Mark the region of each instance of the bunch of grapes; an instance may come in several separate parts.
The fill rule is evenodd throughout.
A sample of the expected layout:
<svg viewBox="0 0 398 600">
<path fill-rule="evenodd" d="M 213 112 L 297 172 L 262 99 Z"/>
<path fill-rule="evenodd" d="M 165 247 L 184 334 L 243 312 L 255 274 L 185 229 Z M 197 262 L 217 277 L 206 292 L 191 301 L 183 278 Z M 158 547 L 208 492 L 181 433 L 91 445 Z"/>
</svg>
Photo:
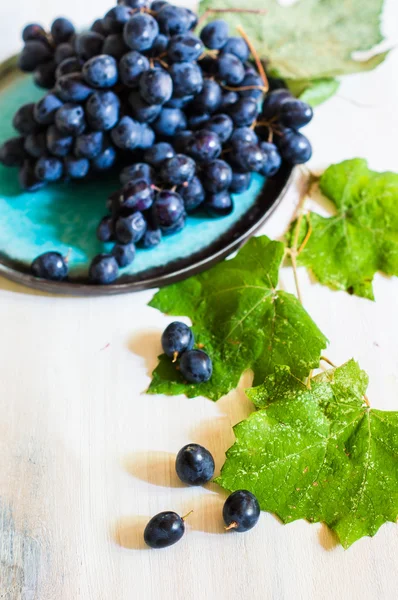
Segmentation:
<svg viewBox="0 0 398 600">
<path fill-rule="evenodd" d="M 6 141 L 0 149 L 0 162 L 11 167 L 19 167 L 19 182 L 24 190 L 34 191 L 47 183 L 88 177 L 96 172 L 118 167 L 121 187 L 107 200 L 107 213 L 98 225 L 97 236 L 102 242 L 115 242 L 112 251 L 94 258 L 88 271 L 92 283 L 109 284 L 117 278 L 119 269 L 133 262 L 137 245 L 147 249 L 160 244 L 162 237 L 182 230 L 189 214 L 199 209 L 214 217 L 222 217 L 233 212 L 233 197 L 249 188 L 253 172 L 269 177 L 278 171 L 283 160 L 291 164 L 305 163 L 311 156 L 311 145 L 298 130 L 312 119 L 311 107 L 294 98 L 285 87 L 269 92 L 266 76 L 255 67 L 258 62 L 251 60 L 251 49 L 245 38 L 230 36 L 227 22 L 216 20 L 206 25 L 198 36 L 193 33 L 198 19 L 192 11 L 157 0 L 124 0 L 93 24 L 89 31 L 77 33 L 67 19 L 56 19 L 47 35 L 39 25 L 28 25 L 22 34 L 26 44 L 18 62 L 24 71 L 34 71 L 35 82 L 50 89 L 39 102 L 25 104 L 15 114 L 13 124 L 19 135 Z M 31 267 L 37 277 L 60 280 L 68 276 L 67 264 L 59 253 L 52 252 L 39 256 Z"/>
</svg>

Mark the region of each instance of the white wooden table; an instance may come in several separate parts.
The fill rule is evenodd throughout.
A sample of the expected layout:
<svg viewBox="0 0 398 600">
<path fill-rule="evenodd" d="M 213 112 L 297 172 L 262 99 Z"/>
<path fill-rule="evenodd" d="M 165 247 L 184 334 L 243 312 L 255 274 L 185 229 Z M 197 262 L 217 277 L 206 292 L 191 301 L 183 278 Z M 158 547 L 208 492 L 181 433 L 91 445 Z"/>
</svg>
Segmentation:
<svg viewBox="0 0 398 600">
<path fill-rule="evenodd" d="M 263 513 L 258 526 L 246 535 L 224 534 L 220 514 L 225 495 L 214 485 L 196 489 L 180 486 L 173 472 L 174 455 L 189 440 L 202 443 L 214 452 L 218 470 L 233 439 L 231 426 L 249 414 L 251 407 L 242 390 L 250 383 L 250 373 L 244 376 L 239 389 L 216 403 L 200 398 L 149 396 L 143 394 L 160 348 L 160 333 L 170 320 L 146 305 L 152 293 L 93 299 L 50 297 L 0 280 L 0 598 L 7 600 L 197 600 L 219 598 L 235 600 L 336 599 L 396 599 L 398 595 L 398 528 L 392 524 L 385 525 L 374 539 L 363 539 L 345 552 L 324 526 L 300 521 L 283 527 L 273 515 Z M 339 364 L 353 356 L 370 375 L 369 398 L 374 407 L 398 410 L 398 280 L 375 276 L 376 303 L 338 293 L 310 281 L 304 269 L 300 271 L 305 307 L 331 341 L 327 354 Z M 373 168 L 398 170 L 398 51 L 394 51 L 377 71 L 345 79 L 337 96 L 318 109 L 308 132 L 315 150 L 310 167 L 315 171 L 347 157 L 366 156 Z M 18 31 L 28 20 L 48 21 L 59 13 L 74 15 L 76 23 L 84 25 L 109 7 L 105 0 L 96 3 L 12 0 L 2 11 L 1 59 L 19 48 Z M 151 551 L 143 547 L 142 529 L 149 516 L 167 508 L 182 513 L 194 509 L 184 541 L 166 551 Z M 281 207 L 263 229 L 274 238 L 282 233 L 292 215 L 299 193 L 293 187 Z M 392 39 L 398 40 L 398 9 L 396 0 L 388 0 L 385 29 Z M 291 269 L 283 270 L 281 285 L 294 292 Z"/>
</svg>

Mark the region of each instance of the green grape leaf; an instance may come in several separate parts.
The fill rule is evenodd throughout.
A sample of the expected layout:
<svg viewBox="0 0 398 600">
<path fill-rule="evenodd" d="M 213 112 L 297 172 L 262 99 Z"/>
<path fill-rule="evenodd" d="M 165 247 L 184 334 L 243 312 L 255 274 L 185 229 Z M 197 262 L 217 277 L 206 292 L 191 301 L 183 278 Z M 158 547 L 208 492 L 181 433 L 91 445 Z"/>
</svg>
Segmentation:
<svg viewBox="0 0 398 600">
<path fill-rule="evenodd" d="M 316 107 L 330 98 L 336 93 L 339 87 L 339 81 L 333 78 L 327 78 L 323 79 L 318 79 L 302 81 L 303 80 L 286 80 L 286 84 L 292 93 L 301 100 L 307 103 L 313 107 Z"/>
<path fill-rule="evenodd" d="M 324 522 L 335 532 L 345 549 L 363 536 L 374 536 L 383 523 L 398 520 L 398 412 L 388 412 L 367 408 L 363 398 L 369 380 L 353 359 L 344 365 L 321 374 L 312 379 L 310 389 L 296 379 L 287 366 L 279 367 L 259 387 L 248 390 L 248 395 L 259 409 L 233 428 L 237 441 L 227 452 L 227 458 L 217 482 L 229 491 L 247 489 L 256 495 L 262 509 L 275 513 L 285 524 L 301 518 L 313 522 Z"/>
<path fill-rule="evenodd" d="M 171 315 L 189 317 L 192 321 L 196 342 L 211 356 L 213 363 L 213 374 L 209 382 L 194 385 L 186 383 L 174 364 L 164 355 L 160 356 L 148 392 L 173 395 L 183 393 L 190 397 L 201 395 L 216 400 L 236 387 L 243 372 L 248 369 L 253 369 L 255 385 L 259 383 L 278 365 L 288 365 L 296 377 L 305 378 L 311 369 L 318 366 L 321 350 L 326 347 L 327 340 L 298 301 L 295 296 L 277 289 L 279 268 L 284 254 L 284 244 L 270 240 L 265 236 L 250 239 L 233 259 L 226 260 L 205 272 L 160 290 L 151 301 L 149 305 Z"/>
<path fill-rule="evenodd" d="M 369 50 L 383 40 L 380 30 L 380 22 L 383 5 L 383 0 L 373 0 L 369 3 L 358 0 L 345 1 L 337 0 L 301 0 L 290 6 L 283 6 L 276 0 L 252 0 L 248 8 L 266 10 L 266 14 L 253 14 L 241 12 L 228 12 L 220 14 L 209 13 L 208 20 L 221 17 L 231 24 L 231 35 L 235 35 L 234 30 L 238 24 L 242 26 L 262 59 L 266 62 L 269 73 L 275 76 L 290 79 L 308 80 L 333 77 L 372 69 L 384 60 L 386 53 L 380 53 L 365 61 L 353 60 L 353 52 Z M 242 0 L 202 0 L 199 6 L 200 14 L 212 9 L 243 9 Z"/>
<path fill-rule="evenodd" d="M 310 268 L 320 282 L 334 289 L 342 290 L 374 300 L 372 282 L 375 272 L 381 271 L 389 275 L 398 275 L 398 174 L 390 172 L 378 173 L 370 170 L 364 159 L 352 159 L 329 167 L 320 179 L 320 189 L 335 205 L 337 212 L 335 216 L 326 218 L 314 213 L 309 213 L 308 218 L 302 220 L 299 238 L 299 246 L 311 226 L 311 232 L 308 241 L 298 258 L 298 263 Z M 293 231 L 297 224 L 293 223 L 289 235 L 291 240 Z"/>
</svg>

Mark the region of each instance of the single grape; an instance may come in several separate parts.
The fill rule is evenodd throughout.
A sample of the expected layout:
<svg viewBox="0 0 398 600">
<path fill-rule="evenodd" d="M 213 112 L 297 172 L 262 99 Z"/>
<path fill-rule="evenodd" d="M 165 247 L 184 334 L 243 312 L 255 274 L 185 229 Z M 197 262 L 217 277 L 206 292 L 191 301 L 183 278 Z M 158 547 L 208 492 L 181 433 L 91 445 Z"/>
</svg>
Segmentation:
<svg viewBox="0 0 398 600">
<path fill-rule="evenodd" d="M 47 43 L 40 40 L 30 40 L 25 43 L 24 47 L 18 58 L 18 67 L 25 72 L 32 72 L 40 65 L 52 59 L 53 53 L 51 48 Z"/>
<path fill-rule="evenodd" d="M 196 13 L 190 9 L 188 9 L 186 8 L 185 10 L 187 14 L 189 31 L 190 30 L 194 30 L 196 27 L 198 23 L 198 17 Z"/>
<path fill-rule="evenodd" d="M 103 23 L 103 19 L 96 19 L 92 25 L 90 29 L 90 31 L 92 31 L 100 34 L 103 36 L 107 35 L 106 34 Z"/>
<path fill-rule="evenodd" d="M 249 127 L 239 127 L 234 130 L 231 136 L 230 141 L 233 145 L 238 145 L 244 143 L 254 144 L 258 144 L 258 137 L 253 129 Z"/>
<path fill-rule="evenodd" d="M 150 4 L 149 0 L 118 0 L 118 4 L 124 4 L 131 8 L 136 9 L 149 8 L 149 4 Z"/>
<path fill-rule="evenodd" d="M 73 34 L 75 33 L 75 29 L 72 23 L 68 19 L 64 18 L 58 18 L 54 20 L 51 26 L 51 33 L 53 40 L 56 45 L 63 43 L 68 42 Z"/>
<path fill-rule="evenodd" d="M 196 130 L 203 129 L 206 125 L 210 118 L 210 114 L 208 113 L 202 113 L 204 114 L 198 113 L 200 114 L 194 114 L 189 116 L 188 118 L 188 122 L 187 124 L 189 128 L 190 129 L 195 131 Z"/>
<path fill-rule="evenodd" d="M 222 90 L 220 86 L 216 81 L 209 79 L 204 79 L 203 86 L 201 92 L 195 97 L 193 102 L 193 106 L 196 111 L 200 113 L 212 113 L 218 110 L 221 104 L 223 95 Z"/>
<path fill-rule="evenodd" d="M 206 129 L 215 132 L 219 137 L 222 143 L 225 143 L 231 136 L 234 130 L 234 125 L 232 119 L 228 115 L 220 113 L 211 117 L 206 124 Z"/>
<path fill-rule="evenodd" d="M 134 88 L 138 87 L 138 83 L 142 73 L 149 69 L 149 61 L 147 57 L 135 50 L 133 50 L 124 55 L 121 59 L 119 65 L 120 79 L 126 86 Z"/>
<path fill-rule="evenodd" d="M 158 136 L 174 137 L 177 132 L 185 130 L 187 126 L 187 122 L 185 114 L 183 111 L 177 108 L 163 108 L 153 125 L 154 130 Z"/>
<path fill-rule="evenodd" d="M 148 163 L 154 167 L 158 167 L 166 160 L 176 155 L 175 151 L 172 145 L 166 142 L 160 142 L 153 145 L 152 148 L 147 149 L 144 154 L 144 160 Z"/>
<path fill-rule="evenodd" d="M 114 256 L 106 254 L 98 254 L 92 261 L 89 268 L 89 278 L 92 283 L 106 285 L 112 283 L 118 277 L 118 264 Z"/>
<path fill-rule="evenodd" d="M 242 61 L 235 55 L 230 53 L 222 52 L 219 57 L 218 64 L 218 75 L 220 79 L 224 81 L 227 85 L 236 86 L 240 84 L 243 80 L 245 76 L 245 70 Z"/>
<path fill-rule="evenodd" d="M 154 0 L 151 4 L 151 10 L 155 12 L 157 12 L 164 6 L 170 4 L 166 1 L 168 0 Z"/>
<path fill-rule="evenodd" d="M 45 89 L 50 89 L 54 87 L 56 79 L 55 78 L 56 64 L 54 60 L 52 60 L 37 66 L 33 74 L 33 80 L 36 86 Z"/>
<path fill-rule="evenodd" d="M 25 26 L 22 32 L 22 39 L 25 43 L 30 40 L 41 40 L 47 42 L 47 37 L 46 32 L 41 25 L 34 23 Z"/>
<path fill-rule="evenodd" d="M 138 242 L 143 236 L 147 227 L 145 219 L 141 212 L 134 212 L 133 214 L 119 217 L 116 222 L 115 231 L 117 240 L 123 244 L 134 243 Z"/>
<path fill-rule="evenodd" d="M 226 111 L 233 105 L 237 102 L 239 98 L 239 94 L 236 92 L 232 91 L 228 91 L 223 93 L 221 101 L 219 108 L 222 112 Z"/>
<path fill-rule="evenodd" d="M 223 20 L 214 20 L 203 28 L 200 35 L 202 41 L 208 49 L 219 50 L 223 48 L 227 42 L 228 38 L 229 28 L 227 23 Z"/>
<path fill-rule="evenodd" d="M 205 129 L 193 133 L 189 140 L 187 140 L 187 147 L 186 152 L 191 156 L 199 163 L 204 163 L 209 162 L 217 158 L 221 153 L 222 148 L 221 141 L 217 134 L 211 131 Z"/>
<path fill-rule="evenodd" d="M 112 250 L 112 254 L 115 258 L 120 268 L 127 266 L 132 263 L 135 257 L 136 251 L 135 246 L 132 242 L 128 244 L 115 244 Z"/>
<path fill-rule="evenodd" d="M 104 171 L 109 169 L 115 164 L 117 156 L 116 151 L 112 144 L 108 141 L 104 144 L 100 153 L 95 157 L 91 161 L 91 165 L 95 171 Z"/>
<path fill-rule="evenodd" d="M 129 49 L 125 43 L 122 33 L 108 35 L 105 40 L 102 47 L 102 53 L 113 57 L 118 60 L 121 60 L 124 55 L 128 53 Z"/>
<path fill-rule="evenodd" d="M 40 129 L 40 125 L 36 121 L 34 117 L 34 103 L 29 103 L 21 106 L 16 112 L 13 117 L 12 124 L 15 129 L 22 135 L 26 136 L 32 133 L 37 133 Z"/>
<path fill-rule="evenodd" d="M 52 251 L 48 251 L 39 256 L 32 262 L 31 269 L 34 276 L 39 278 L 56 281 L 60 281 L 66 278 L 68 274 L 68 266 L 64 257 L 60 253 Z"/>
<path fill-rule="evenodd" d="M 150 49 L 159 32 L 159 26 L 157 21 L 151 15 L 143 13 L 136 13 L 125 23 L 123 31 L 124 40 L 129 48 L 142 52 Z"/>
<path fill-rule="evenodd" d="M 81 71 L 84 63 L 80 58 L 76 57 L 72 57 L 63 60 L 57 67 L 55 73 L 56 80 L 57 80 L 64 75 L 68 75 L 71 73 L 77 73 Z"/>
<path fill-rule="evenodd" d="M 144 72 L 139 79 L 139 90 L 142 97 L 148 104 L 163 104 L 171 98 L 173 90 L 173 82 L 168 72 L 160 69 L 151 69 Z"/>
<path fill-rule="evenodd" d="M 119 148 L 126 150 L 131 150 L 139 146 L 141 141 L 141 124 L 128 116 L 123 116 L 118 123 L 111 131 L 111 137 L 114 144 Z"/>
<path fill-rule="evenodd" d="M 138 180 L 136 181 L 129 181 L 123 188 L 121 199 L 121 203 L 122 207 L 131 210 L 143 211 L 150 208 L 154 199 L 154 191 L 151 184 L 144 180 Z"/>
<path fill-rule="evenodd" d="M 147 149 L 153 146 L 155 139 L 155 133 L 149 125 L 145 123 L 140 124 L 140 138 L 139 147 L 142 149 Z"/>
<path fill-rule="evenodd" d="M 73 179 L 82 179 L 86 177 L 89 171 L 90 163 L 88 159 L 84 158 L 77 158 L 73 156 L 67 156 L 64 160 L 64 173 L 65 177 L 69 177 Z"/>
<path fill-rule="evenodd" d="M 107 242 L 112 241 L 114 234 L 114 224 L 113 219 L 109 216 L 104 216 L 101 220 L 97 228 L 96 233 L 98 240 L 102 242 Z"/>
<path fill-rule="evenodd" d="M 242 98 L 229 108 L 229 113 L 236 127 L 247 127 L 252 125 L 255 121 L 258 115 L 259 111 L 257 102 L 252 98 Z"/>
<path fill-rule="evenodd" d="M 172 186 L 181 184 L 189 181 L 194 177 L 196 166 L 194 160 L 188 156 L 182 154 L 178 154 L 166 160 L 162 165 L 160 173 L 161 179 Z"/>
<path fill-rule="evenodd" d="M 232 181 L 232 169 L 225 161 L 218 159 L 206 164 L 203 169 L 202 176 L 202 183 L 206 191 L 216 194 L 224 190 L 228 189 Z"/>
<path fill-rule="evenodd" d="M 298 129 L 309 123 L 313 117 L 313 111 L 311 106 L 297 99 L 292 99 L 282 103 L 280 114 L 280 119 L 283 124 L 294 129 Z"/>
<path fill-rule="evenodd" d="M 265 156 L 265 161 L 262 168 L 261 167 L 260 173 L 266 177 L 275 175 L 279 169 L 281 165 L 282 160 L 277 148 L 275 144 L 266 142 L 260 142 L 260 147 L 263 152 Z"/>
<path fill-rule="evenodd" d="M 240 85 L 241 91 L 240 89 L 239 93 L 241 97 L 248 97 L 259 100 L 263 96 L 264 90 L 264 83 L 261 77 L 256 73 L 249 73 L 245 75 L 245 76 Z M 247 87 L 249 89 L 243 89 Z"/>
<path fill-rule="evenodd" d="M 186 445 L 178 452 L 175 465 L 177 474 L 181 481 L 189 485 L 202 485 L 210 481 L 214 475 L 215 465 L 212 454 L 205 448 L 198 444 L 192 443 Z"/>
<path fill-rule="evenodd" d="M 183 215 L 184 217 L 184 204 L 182 198 L 178 193 L 167 190 L 163 190 L 157 194 L 155 201 L 152 206 L 152 216 L 156 225 L 163 230 L 176 224 Z"/>
<path fill-rule="evenodd" d="M 144 531 L 144 540 L 146 544 L 152 548 L 158 549 L 167 547 L 172 545 L 179 541 L 183 537 L 185 530 L 184 520 L 177 513 L 169 511 L 165 511 L 154 516 L 148 523 Z"/>
<path fill-rule="evenodd" d="M 180 195 L 183 200 L 185 209 L 188 213 L 192 212 L 198 208 L 203 202 L 205 198 L 205 192 L 202 184 L 199 178 L 195 175 L 189 182 L 182 185 L 178 187 L 176 191 Z"/>
<path fill-rule="evenodd" d="M 177 132 L 175 137 L 173 141 L 173 145 L 176 151 L 177 152 L 182 153 L 186 153 L 188 146 L 192 139 L 192 131 L 187 130 L 183 131 Z"/>
<path fill-rule="evenodd" d="M 185 323 L 174 321 L 167 326 L 162 335 L 161 340 L 162 347 L 164 352 L 168 357 L 173 358 L 174 363 L 180 355 L 187 350 L 192 350 L 194 343 L 194 336 L 192 331 Z"/>
<path fill-rule="evenodd" d="M 72 44 L 70 43 L 61 43 L 60 45 L 56 47 L 54 55 L 54 58 L 57 65 L 61 64 L 65 59 L 71 58 L 76 56 L 76 53 Z"/>
<path fill-rule="evenodd" d="M 182 354 L 179 365 L 182 377 L 191 383 L 200 383 L 207 382 L 211 377 L 213 368 L 211 358 L 202 350 L 195 350 L 188 350 Z"/>
<path fill-rule="evenodd" d="M 312 157 L 312 149 L 309 140 L 303 135 L 293 130 L 286 130 L 278 142 L 278 146 L 281 156 L 287 162 L 294 165 L 307 162 Z"/>
<path fill-rule="evenodd" d="M 223 517 L 227 530 L 233 530 L 239 532 L 244 532 L 253 528 L 259 520 L 260 512 L 259 504 L 255 496 L 250 492 L 246 490 L 239 490 L 232 493 L 225 502 L 223 509 Z"/>
<path fill-rule="evenodd" d="M 278 89 L 267 94 L 264 100 L 262 108 L 262 114 L 265 119 L 270 119 L 276 116 L 280 113 L 282 105 L 287 101 L 291 100 L 292 96 L 289 90 L 285 89 Z"/>
<path fill-rule="evenodd" d="M 58 158 L 47 156 L 43 156 L 38 159 L 35 166 L 35 174 L 38 179 L 42 181 L 49 182 L 53 182 L 58 180 L 62 177 L 63 173 L 63 164 Z"/>
<path fill-rule="evenodd" d="M 57 79 L 55 90 L 58 96 L 65 102 L 82 102 L 86 100 L 93 91 L 93 89 L 88 86 L 81 73 L 74 72 L 62 76 Z"/>
<path fill-rule="evenodd" d="M 173 62 L 196 61 L 203 52 L 204 48 L 200 39 L 192 33 L 175 35 L 171 38 L 167 48 L 167 54 L 170 61 Z"/>
<path fill-rule="evenodd" d="M 159 115 L 162 109 L 162 105 L 158 104 L 154 104 L 150 105 L 145 102 L 142 98 L 138 91 L 133 90 L 128 97 L 128 102 L 131 109 L 131 113 L 134 118 L 141 123 L 152 123 Z"/>
<path fill-rule="evenodd" d="M 169 5 L 171 4 L 165 4 L 159 11 L 156 16 L 156 17 L 161 33 L 172 36 L 178 34 L 182 34 L 188 32 L 192 25 L 192 18 L 189 12 L 185 8 Z"/>
<path fill-rule="evenodd" d="M 168 236 L 173 235 L 179 232 L 185 227 L 186 221 L 186 217 L 185 212 L 176 222 L 169 226 L 163 226 L 161 229 L 162 234 Z"/>
<path fill-rule="evenodd" d="M 108 91 L 96 91 L 88 99 L 86 103 L 86 113 L 89 126 L 94 130 L 104 131 L 112 129 L 117 123 L 119 119 L 120 100 L 114 92 Z"/>
<path fill-rule="evenodd" d="M 118 79 L 118 68 L 116 60 L 111 56 L 101 54 L 90 59 L 83 65 L 83 76 L 88 85 L 95 88 L 106 88 L 113 87 L 116 83 Z"/>
<path fill-rule="evenodd" d="M 84 109 L 81 105 L 72 103 L 66 103 L 58 109 L 55 114 L 55 125 L 57 126 L 58 130 L 66 134 L 74 135 L 78 135 L 84 132 L 86 125 Z"/>
<path fill-rule="evenodd" d="M 39 180 L 35 174 L 35 163 L 30 160 L 25 160 L 18 173 L 18 179 L 19 185 L 21 189 L 28 192 L 32 192 L 36 191 L 46 185 L 46 182 Z"/>
<path fill-rule="evenodd" d="M 243 173 L 239 172 L 233 172 L 232 177 L 231 183 L 229 187 L 229 191 L 233 193 L 240 194 L 249 189 L 251 181 L 252 175 L 250 172 Z"/>
<path fill-rule="evenodd" d="M 152 229 L 148 228 L 140 242 L 141 246 L 146 249 L 150 249 L 156 247 L 161 242 L 162 234 L 161 229 Z"/>
<path fill-rule="evenodd" d="M 75 140 L 74 153 L 77 158 L 85 158 L 92 159 L 99 155 L 102 150 L 104 138 L 102 132 L 89 132 L 77 136 Z"/>
<path fill-rule="evenodd" d="M 250 51 L 248 46 L 245 40 L 241 37 L 229 37 L 226 42 L 222 49 L 223 52 L 233 54 L 239 58 L 243 62 L 247 61 L 250 55 Z"/>
<path fill-rule="evenodd" d="M 152 168 L 149 164 L 141 163 L 135 163 L 135 164 L 124 167 L 121 172 L 119 176 L 120 182 L 123 185 L 127 184 L 130 181 L 144 180 L 149 183 L 153 183 L 154 177 L 154 172 Z"/>
<path fill-rule="evenodd" d="M 74 42 L 74 47 L 77 55 L 84 61 L 86 61 L 95 56 L 101 54 L 102 48 L 104 41 L 104 36 L 100 34 L 93 31 L 87 31 L 89 32 L 84 32 L 77 35 Z"/>
<path fill-rule="evenodd" d="M 74 141 L 72 136 L 59 131 L 55 124 L 48 127 L 46 134 L 46 140 L 47 148 L 52 155 L 59 157 L 65 157 L 71 151 L 72 147 Z"/>
<path fill-rule="evenodd" d="M 186 62 L 181 62 L 179 63 L 173 63 L 169 70 L 173 85 L 173 94 L 177 97 L 181 97 L 189 95 L 195 95 L 199 93 L 203 86 L 203 78 L 201 69 L 196 63 Z"/>
<path fill-rule="evenodd" d="M 209 215 L 214 218 L 222 217 L 227 216 L 233 212 L 234 205 L 230 194 L 227 190 L 225 190 L 215 194 L 207 194 L 204 203 L 204 207 Z"/>
<path fill-rule="evenodd" d="M 4 166 L 9 167 L 18 167 L 23 165 L 26 157 L 26 154 L 24 146 L 24 137 L 14 137 L 5 141 L 0 147 L 0 161 Z"/>
<path fill-rule="evenodd" d="M 102 21 L 102 28 L 106 34 L 115 34 L 123 32 L 124 25 L 125 25 L 132 15 L 132 12 L 130 7 L 123 5 L 118 5 L 107 12 L 104 17 Z"/>
<path fill-rule="evenodd" d="M 41 125 L 49 125 L 54 122 L 56 111 L 64 104 L 56 95 L 52 93 L 48 93 L 40 100 L 35 104 L 33 109 L 34 119 Z"/>
<path fill-rule="evenodd" d="M 260 172 L 265 164 L 265 155 L 262 149 L 258 145 L 249 143 L 234 144 L 234 150 L 231 154 L 233 159 L 234 164 L 238 166 L 243 172 L 253 171 Z"/>
<path fill-rule="evenodd" d="M 46 132 L 40 132 L 38 133 L 33 133 L 26 136 L 24 143 L 24 149 L 30 156 L 35 158 L 39 158 L 44 155 L 47 151 Z"/>
</svg>

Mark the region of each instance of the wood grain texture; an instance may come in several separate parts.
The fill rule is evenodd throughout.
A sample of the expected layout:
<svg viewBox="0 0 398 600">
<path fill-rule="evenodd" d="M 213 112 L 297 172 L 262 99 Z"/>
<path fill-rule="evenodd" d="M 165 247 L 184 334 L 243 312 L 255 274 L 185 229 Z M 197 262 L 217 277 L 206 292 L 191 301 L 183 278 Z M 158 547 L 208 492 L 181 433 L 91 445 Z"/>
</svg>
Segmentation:
<svg viewBox="0 0 398 600">
<path fill-rule="evenodd" d="M 249 414 L 251 407 L 242 390 L 250 383 L 250 374 L 245 375 L 238 389 L 216 403 L 200 398 L 149 396 L 143 394 L 160 348 L 160 333 L 170 320 L 146 305 L 152 292 L 109 298 L 80 299 L 45 296 L 0 280 L 0 598 L 4 600 L 194 600 L 224 598 L 230 600 L 320 600 L 392 600 L 398 597 L 398 528 L 392 524 L 384 525 L 374 539 L 362 539 L 345 552 L 325 526 L 300 521 L 283 527 L 273 515 L 262 513 L 258 527 L 244 535 L 224 533 L 220 514 L 225 494 L 212 484 L 195 490 L 181 485 L 174 474 L 174 454 L 189 440 L 204 444 L 214 453 L 218 470 L 233 439 L 231 426 Z M 304 270 L 300 270 L 304 305 L 331 341 L 327 355 L 338 364 L 354 356 L 370 376 L 369 398 L 375 408 L 398 410 L 398 320 L 397 316 L 398 280 L 375 276 L 376 303 L 334 292 L 311 281 Z M 398 52 L 394 52 L 375 72 L 345 80 L 337 97 L 320 107 L 308 132 L 315 149 L 310 168 L 316 171 L 345 158 L 360 156 L 368 157 L 371 168 L 398 170 L 396 147 L 398 91 L 395 75 L 398 69 Z M 152 551 L 143 547 L 142 530 L 151 515 L 168 508 L 184 513 L 194 508 L 184 540 L 166 551 Z M 14 27 L 13 14 L 21 24 L 30 18 L 47 20 L 65 8 L 60 2 L 42 4 L 15 0 L 7 17 L 5 40 Z M 281 235 L 293 213 L 299 190 L 294 187 L 263 231 L 274 238 Z M 105 11 L 109 3 L 101 0 L 100 6 L 82 5 L 78 22 Z M 394 0 L 388 3 L 388 24 L 393 28 L 398 21 L 398 9 Z M 289 291 L 295 291 L 291 270 L 283 269 L 281 285 Z M 73 14 L 82 3 L 73 2 L 67 11 Z M 359 108 L 346 98 L 367 105 Z"/>
</svg>

